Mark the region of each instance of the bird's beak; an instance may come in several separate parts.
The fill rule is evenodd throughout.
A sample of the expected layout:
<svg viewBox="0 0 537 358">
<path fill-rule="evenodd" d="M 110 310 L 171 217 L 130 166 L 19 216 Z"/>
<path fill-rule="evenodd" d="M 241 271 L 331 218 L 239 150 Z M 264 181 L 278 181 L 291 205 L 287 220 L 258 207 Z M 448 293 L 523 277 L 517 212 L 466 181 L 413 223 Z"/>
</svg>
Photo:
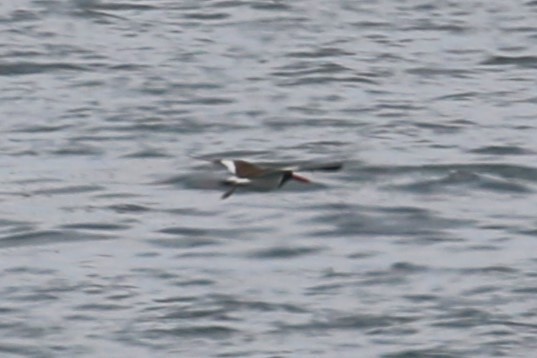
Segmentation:
<svg viewBox="0 0 537 358">
<path fill-rule="evenodd" d="M 305 183 L 311 183 L 311 180 L 302 176 L 298 175 L 294 173 L 293 173 L 291 177 L 293 179 L 300 182 Z"/>
</svg>

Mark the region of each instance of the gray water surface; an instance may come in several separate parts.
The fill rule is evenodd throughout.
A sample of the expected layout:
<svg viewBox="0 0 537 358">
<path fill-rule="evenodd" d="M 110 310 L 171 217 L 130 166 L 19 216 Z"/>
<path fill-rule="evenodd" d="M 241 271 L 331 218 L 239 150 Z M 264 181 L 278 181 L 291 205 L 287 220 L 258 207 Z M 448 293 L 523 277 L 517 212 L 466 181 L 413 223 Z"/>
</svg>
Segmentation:
<svg viewBox="0 0 537 358">
<path fill-rule="evenodd" d="M 537 1 L 253 1 L 115 1 L 5 0 L 0 3 L 0 160 L 2 188 L 0 194 L 0 357 L 529 357 L 537 348 L 537 163 L 537 21 Z M 213 185 L 227 175 L 200 158 L 238 158 L 264 162 L 345 161 L 343 171 L 306 173 L 314 184 L 290 183 L 275 192 L 239 190 L 227 200 L 219 199 L 225 189 Z"/>
</svg>

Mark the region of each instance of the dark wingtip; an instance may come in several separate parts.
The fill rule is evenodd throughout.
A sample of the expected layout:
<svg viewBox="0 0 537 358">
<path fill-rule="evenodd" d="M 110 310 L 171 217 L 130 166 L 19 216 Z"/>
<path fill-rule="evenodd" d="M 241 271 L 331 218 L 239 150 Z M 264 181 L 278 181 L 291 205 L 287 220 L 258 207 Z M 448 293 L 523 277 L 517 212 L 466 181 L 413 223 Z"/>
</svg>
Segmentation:
<svg viewBox="0 0 537 358">
<path fill-rule="evenodd" d="M 237 188 L 237 186 L 234 186 L 232 187 L 223 194 L 222 194 L 221 198 L 222 200 L 226 199 L 232 195 L 235 191 Z"/>
<path fill-rule="evenodd" d="M 328 172 L 337 171 L 341 170 L 343 168 L 344 164 L 343 162 L 329 162 L 325 163 L 314 163 L 301 165 L 298 170 L 303 171 L 324 171 Z"/>
<path fill-rule="evenodd" d="M 342 169 L 344 165 L 343 164 L 342 162 L 337 162 L 335 163 L 329 163 L 321 165 L 317 166 L 319 167 L 314 168 L 314 170 L 325 171 L 337 171 Z"/>
</svg>

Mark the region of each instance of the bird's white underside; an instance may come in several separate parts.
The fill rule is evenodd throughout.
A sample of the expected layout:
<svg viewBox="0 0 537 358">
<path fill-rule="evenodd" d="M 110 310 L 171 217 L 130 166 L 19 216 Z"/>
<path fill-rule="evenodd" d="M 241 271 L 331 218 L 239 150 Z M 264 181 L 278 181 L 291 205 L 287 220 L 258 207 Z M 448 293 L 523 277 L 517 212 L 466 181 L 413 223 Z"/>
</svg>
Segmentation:
<svg viewBox="0 0 537 358">
<path fill-rule="evenodd" d="M 228 178 L 227 177 L 226 181 L 228 184 L 239 185 L 246 185 L 251 183 L 252 181 L 249 179 L 245 178 L 241 178 L 234 176 L 232 176 Z"/>
</svg>

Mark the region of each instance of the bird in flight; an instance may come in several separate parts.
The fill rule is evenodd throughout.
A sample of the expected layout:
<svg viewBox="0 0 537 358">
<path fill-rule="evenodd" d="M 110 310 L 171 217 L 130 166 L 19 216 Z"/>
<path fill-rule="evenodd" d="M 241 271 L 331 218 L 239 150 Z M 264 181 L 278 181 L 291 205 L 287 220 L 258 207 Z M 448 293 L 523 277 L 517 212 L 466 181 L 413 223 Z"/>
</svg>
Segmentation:
<svg viewBox="0 0 537 358">
<path fill-rule="evenodd" d="M 281 187 L 290 180 L 294 180 L 306 184 L 311 183 L 310 179 L 295 173 L 295 171 L 333 171 L 340 170 L 344 164 L 338 163 L 315 164 L 299 166 L 281 167 L 265 166 L 256 164 L 243 160 L 216 159 L 212 162 L 224 167 L 233 175 L 222 182 L 231 187 L 222 195 L 222 199 L 225 199 L 232 195 L 240 186 L 254 186 L 258 188 L 272 189 Z"/>
</svg>

